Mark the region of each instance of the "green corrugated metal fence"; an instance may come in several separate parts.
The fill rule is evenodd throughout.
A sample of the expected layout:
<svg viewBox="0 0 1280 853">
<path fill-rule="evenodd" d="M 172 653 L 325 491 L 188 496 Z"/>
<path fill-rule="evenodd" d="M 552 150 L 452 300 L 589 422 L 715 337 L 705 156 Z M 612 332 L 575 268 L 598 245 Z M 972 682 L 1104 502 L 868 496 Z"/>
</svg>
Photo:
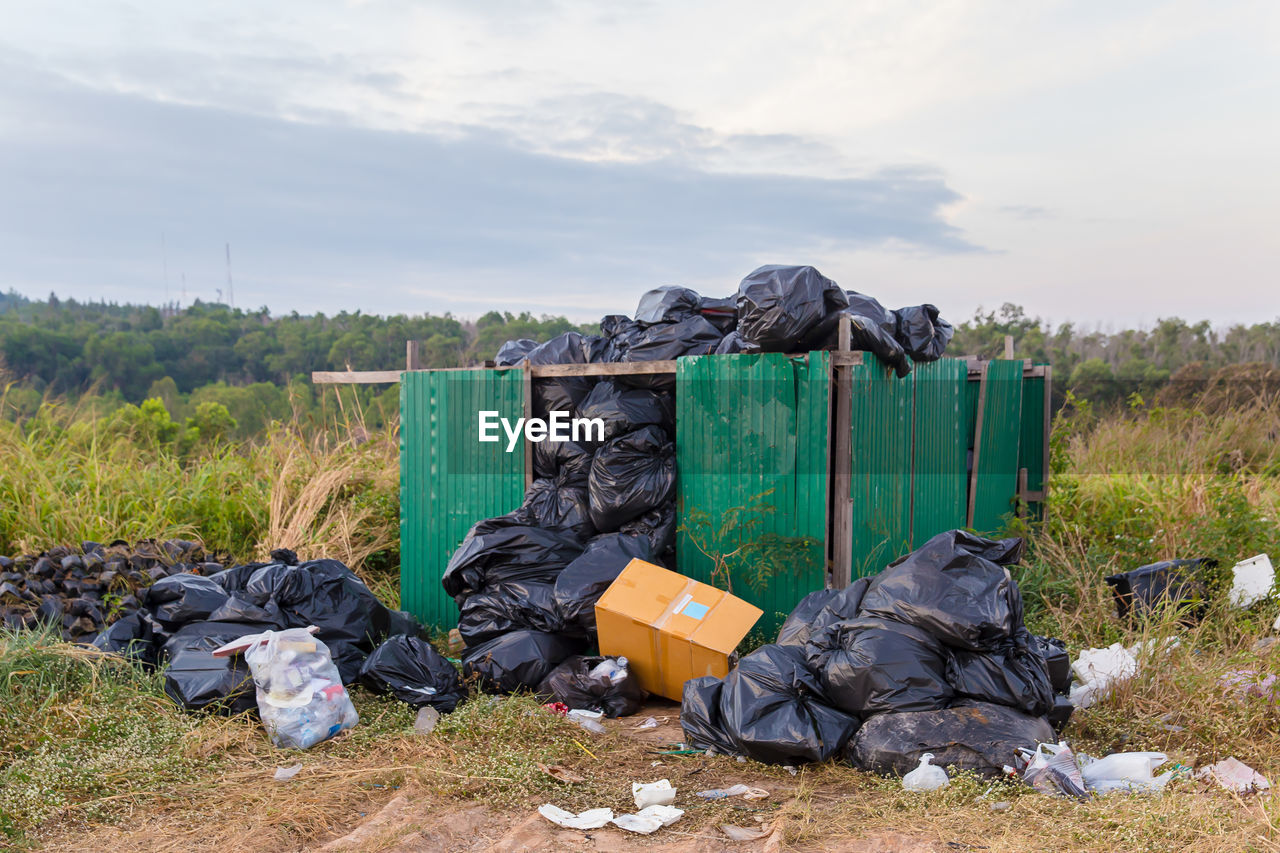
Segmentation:
<svg viewBox="0 0 1280 853">
<path fill-rule="evenodd" d="M 445 630 L 456 624 L 458 612 L 455 602 L 444 593 L 440 580 L 449 559 L 475 521 L 513 511 L 523 501 L 525 449 L 523 442 L 507 454 L 505 438 L 497 443 L 478 442 L 478 411 L 492 409 L 513 420 L 523 414 L 523 373 L 519 370 L 476 369 L 455 371 L 414 371 L 401 374 L 401 606 L 425 623 Z"/>
<path fill-rule="evenodd" d="M 795 555 L 790 571 L 776 574 L 753 586 L 745 573 L 733 576 L 732 592 L 765 610 L 757 629 L 771 633 L 802 596 L 825 585 L 828 477 L 829 353 L 816 352 L 800 360 L 777 354 L 688 357 L 679 360 L 677 374 L 677 459 L 680 530 L 677 535 L 678 570 L 690 577 L 709 583 L 714 562 L 693 544 L 694 532 L 712 550 L 731 551 L 737 543 L 715 540 L 708 532 L 719 526 L 725 511 L 749 505 L 755 496 L 768 493 L 763 502 L 774 509 L 760 518 L 758 532 L 813 540 L 808 548 Z M 710 522 L 696 531 L 690 530 L 694 511 L 705 513 Z"/>
<path fill-rule="evenodd" d="M 911 537 L 912 547 L 917 547 L 936 533 L 964 526 L 966 521 L 967 493 L 967 457 L 971 432 L 965 429 L 965 394 L 967 383 L 967 363 L 956 359 L 945 359 L 916 365 L 913 441 Z"/>
<path fill-rule="evenodd" d="M 970 527 L 979 532 L 997 532 L 1004 524 L 1003 516 L 1015 511 L 1014 497 L 1017 493 L 1019 446 L 1022 432 L 1023 362 L 1016 360 L 986 362 L 980 382 L 978 414 L 970 495 Z"/>
</svg>

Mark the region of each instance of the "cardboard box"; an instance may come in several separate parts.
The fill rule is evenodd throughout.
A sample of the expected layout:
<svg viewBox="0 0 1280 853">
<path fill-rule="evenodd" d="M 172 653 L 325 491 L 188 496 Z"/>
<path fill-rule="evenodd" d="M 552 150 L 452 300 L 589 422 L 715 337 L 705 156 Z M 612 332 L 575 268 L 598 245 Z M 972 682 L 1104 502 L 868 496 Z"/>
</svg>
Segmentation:
<svg viewBox="0 0 1280 853">
<path fill-rule="evenodd" d="M 632 560 L 595 605 L 600 651 L 605 656 L 625 656 L 641 685 L 650 692 L 680 702 L 686 680 L 707 675 L 723 677 L 729 673 L 729 656 L 761 616 L 760 609 L 726 592 L 638 559 Z"/>
</svg>

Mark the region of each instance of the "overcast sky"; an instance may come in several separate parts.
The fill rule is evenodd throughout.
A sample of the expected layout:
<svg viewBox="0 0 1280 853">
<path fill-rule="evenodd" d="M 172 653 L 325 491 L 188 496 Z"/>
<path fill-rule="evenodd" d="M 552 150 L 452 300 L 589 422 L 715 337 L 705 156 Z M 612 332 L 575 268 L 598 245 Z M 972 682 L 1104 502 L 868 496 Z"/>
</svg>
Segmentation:
<svg viewBox="0 0 1280 853">
<path fill-rule="evenodd" d="M 563 314 L 582 321 L 631 310 L 651 286 L 680 283 L 723 296 L 760 263 L 811 263 L 842 284 L 895 306 L 931 301 L 956 320 L 1011 300 L 1046 318 L 1118 327 L 1175 315 L 1222 324 L 1276 319 L 1280 312 L 1280 5 L 1273 0 L 1198 2 L 720 2 L 298 0 L 153 3 L 0 0 L 0 287 L 28 294 L 155 303 L 216 296 L 226 283 L 225 245 L 230 242 L 236 305 L 274 311 L 450 312 L 473 317 L 492 308 Z"/>
</svg>

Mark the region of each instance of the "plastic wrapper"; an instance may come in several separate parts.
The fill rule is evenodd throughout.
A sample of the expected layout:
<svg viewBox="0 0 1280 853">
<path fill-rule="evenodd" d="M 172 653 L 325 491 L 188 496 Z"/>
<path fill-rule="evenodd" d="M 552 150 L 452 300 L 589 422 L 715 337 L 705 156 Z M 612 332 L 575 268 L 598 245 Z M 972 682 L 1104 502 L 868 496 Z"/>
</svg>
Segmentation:
<svg viewBox="0 0 1280 853">
<path fill-rule="evenodd" d="M 359 718 L 326 645 L 304 628 L 265 632 L 243 653 L 252 673 L 259 713 L 273 744 L 279 748 L 307 749 L 359 723 Z"/>
<path fill-rule="evenodd" d="M 571 628 L 589 638 L 594 638 L 596 634 L 595 605 L 598 600 L 632 559 L 652 560 L 652 552 L 648 538 L 618 533 L 600 535 L 591 541 L 584 552 L 564 569 L 557 578 L 554 587 L 555 607 L 567 630 Z"/>
<path fill-rule="evenodd" d="M 946 679 L 958 696 L 1012 707 L 1032 716 L 1044 716 L 1054 708 L 1054 694 L 1047 663 L 1024 627 L 998 650 L 982 653 L 953 650 L 947 656 Z"/>
<path fill-rule="evenodd" d="M 780 645 L 790 645 L 803 648 L 814 634 L 831 625 L 856 618 L 863 595 L 870 582 L 870 578 L 857 578 L 846 588 L 821 590 L 810 593 L 797 604 L 780 629 L 776 642 Z"/>
<path fill-rule="evenodd" d="M 160 652 L 165 694 L 187 710 L 214 710 L 229 714 L 236 714 L 255 708 L 256 703 L 248 665 L 240 657 L 214 657 L 213 652 L 225 644 L 250 634 L 255 634 L 272 627 L 242 623 L 202 622 L 190 623 L 177 630 L 164 644 Z"/>
<path fill-rule="evenodd" d="M 675 419 L 675 406 L 672 394 L 629 386 L 607 379 L 599 382 L 579 407 L 578 413 L 581 418 L 601 418 L 604 423 L 604 437 L 606 441 L 641 428 L 652 425 L 660 427 L 670 436 L 674 433 Z"/>
<path fill-rule="evenodd" d="M 561 662 L 539 685 L 537 693 L 548 701 L 563 702 L 568 708 L 602 712 L 611 718 L 635 714 L 642 707 L 647 695 L 633 674 L 625 667 L 621 667 L 621 673 L 609 678 L 592 674 L 606 658 L 574 655 Z"/>
<path fill-rule="evenodd" d="M 567 533 L 580 541 L 588 540 L 595 532 L 590 513 L 587 484 L 573 485 L 566 479 L 558 476 L 554 478 L 535 480 L 526 491 L 523 504 L 511 515 L 526 525 Z"/>
<path fill-rule="evenodd" d="M 891 619 L 920 628 L 946 644 L 971 651 L 994 650 L 1023 623 L 1019 590 L 1005 566 L 1018 560 L 1022 552 L 1022 539 L 988 540 L 958 529 L 935 535 L 922 546 L 872 579 L 861 604 L 861 613 Z"/>
<path fill-rule="evenodd" d="M 809 664 L 821 678 L 829 703 L 850 714 L 867 715 L 891 711 L 920 711 L 944 708 L 954 696 L 946 677 L 946 656 L 940 643 L 927 632 L 914 626 L 879 618 L 861 617 L 853 620 L 833 624 L 813 637 L 806 648 Z"/>
<path fill-rule="evenodd" d="M 604 532 L 616 531 L 622 524 L 664 504 L 675 496 L 675 446 L 660 428 L 651 426 L 613 439 L 596 453 L 589 480 L 590 516 L 597 530 Z"/>
<path fill-rule="evenodd" d="M 1044 718 L 1028 716 L 1006 706 L 962 701 L 948 709 L 882 714 L 867 719 L 848 744 L 847 758 L 855 767 L 875 773 L 902 775 L 915 768 L 925 753 L 934 754 L 933 764 L 944 767 L 952 766 L 991 777 L 1002 776 L 1004 765 L 1016 766 L 1017 750 L 1021 748 L 1035 749 L 1036 744 L 1053 739 L 1053 732 Z"/>
<path fill-rule="evenodd" d="M 617 532 L 635 536 L 641 536 L 648 540 L 651 552 L 656 560 L 674 547 L 677 523 L 674 499 L 621 525 Z"/>
<path fill-rule="evenodd" d="M 1218 562 L 1210 558 L 1199 558 L 1162 561 L 1127 572 L 1109 576 L 1104 579 L 1112 588 L 1119 617 L 1130 618 L 1148 615 L 1164 606 L 1176 606 L 1189 617 L 1198 618 L 1204 614 L 1207 591 L 1201 571 L 1217 567 Z"/>
<path fill-rule="evenodd" d="M 571 534 L 524 525 L 510 516 L 502 516 L 477 522 L 450 559 L 442 579 L 443 589 L 462 605 L 466 597 L 493 584 L 511 581 L 553 582 L 561 570 L 582 553 L 583 545 Z"/>
<path fill-rule="evenodd" d="M 896 339 L 913 361 L 919 362 L 934 361 L 941 358 L 954 333 L 952 325 L 940 317 L 938 309 L 931 303 L 922 305 L 900 308 L 894 312 L 897 318 Z"/>
<path fill-rule="evenodd" d="M 529 339 L 506 340 L 501 346 L 496 353 L 494 360 L 495 365 L 499 367 L 509 367 L 521 364 L 526 358 L 528 354 L 538 346 L 537 342 Z"/>
<path fill-rule="evenodd" d="M 493 585 L 466 598 L 461 607 L 457 630 L 469 646 L 474 646 L 515 630 L 525 629 L 554 633 L 564 633 L 566 628 L 556 605 L 553 585 L 549 583 L 513 581 Z M 574 625 L 572 633 L 583 634 Z"/>
<path fill-rule="evenodd" d="M 582 652 L 586 644 L 579 639 L 556 634 L 525 630 L 508 633 L 474 647 L 468 647 L 463 654 L 463 674 L 468 679 L 475 679 L 483 690 L 494 693 L 512 693 L 522 689 L 536 690 L 553 669 L 570 656 Z"/>
<path fill-rule="evenodd" d="M 462 684 L 458 670 L 426 641 L 420 638 L 394 635 L 373 651 L 361 667 L 360 683 L 376 694 L 389 694 L 414 707 L 429 706 L 442 713 L 451 713 L 468 695 L 467 687 Z"/>
<path fill-rule="evenodd" d="M 831 706 L 822 685 L 808 668 L 801 652 L 795 647 L 765 645 L 745 656 L 724 680 L 719 705 L 721 724 L 736 752 L 763 763 L 791 765 L 807 762 L 821 762 L 840 752 L 858 727 L 858 719 Z"/>
<path fill-rule="evenodd" d="M 634 316 L 634 321 L 644 326 L 664 323 L 674 323 L 699 314 L 702 300 L 698 293 L 686 287 L 670 285 L 656 288 L 643 294 L 639 301 Z"/>
<path fill-rule="evenodd" d="M 350 569 L 336 560 L 324 559 L 304 562 L 294 566 L 275 564 L 261 568 L 250 578 L 245 591 L 251 595 L 266 595 L 279 612 L 285 628 L 318 627 L 316 637 L 325 644 L 346 683 L 354 683 L 365 656 L 387 635 L 392 623 L 392 614 Z"/>
<path fill-rule="evenodd" d="M 767 265 L 752 271 L 740 284 L 736 300 L 738 319 L 737 330 L 746 345 L 746 352 L 796 352 L 811 330 L 829 314 L 848 306 L 848 296 L 832 281 L 810 266 L 787 266 Z"/>
</svg>

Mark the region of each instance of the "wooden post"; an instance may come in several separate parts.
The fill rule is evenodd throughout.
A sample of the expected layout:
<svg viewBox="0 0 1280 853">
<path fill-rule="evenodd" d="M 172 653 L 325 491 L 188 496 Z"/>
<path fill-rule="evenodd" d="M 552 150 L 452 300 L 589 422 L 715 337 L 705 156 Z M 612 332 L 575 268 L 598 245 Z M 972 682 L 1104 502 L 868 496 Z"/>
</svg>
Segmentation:
<svg viewBox="0 0 1280 853">
<path fill-rule="evenodd" d="M 974 448 L 966 522 L 966 526 L 972 529 L 974 521 L 976 494 L 981 453 L 981 438 L 984 420 L 984 411 L 987 392 L 987 362 L 981 362 L 975 429 Z"/>
<path fill-rule="evenodd" d="M 421 369 L 418 341 L 410 340 L 406 342 L 406 371 L 415 371 Z"/>
<path fill-rule="evenodd" d="M 833 419 L 835 433 L 831 459 L 833 471 L 832 504 L 829 539 L 832 551 L 832 586 L 837 589 L 847 587 L 851 582 L 852 561 L 851 434 L 852 366 L 838 361 L 834 365 L 833 400 L 835 415 Z M 845 354 L 850 351 L 851 323 L 847 314 L 839 319 L 837 351 Z"/>
<path fill-rule="evenodd" d="M 1014 358 L 1014 345 L 1013 336 L 1009 335 L 1004 335 L 1004 359 L 1011 360 Z"/>
</svg>

